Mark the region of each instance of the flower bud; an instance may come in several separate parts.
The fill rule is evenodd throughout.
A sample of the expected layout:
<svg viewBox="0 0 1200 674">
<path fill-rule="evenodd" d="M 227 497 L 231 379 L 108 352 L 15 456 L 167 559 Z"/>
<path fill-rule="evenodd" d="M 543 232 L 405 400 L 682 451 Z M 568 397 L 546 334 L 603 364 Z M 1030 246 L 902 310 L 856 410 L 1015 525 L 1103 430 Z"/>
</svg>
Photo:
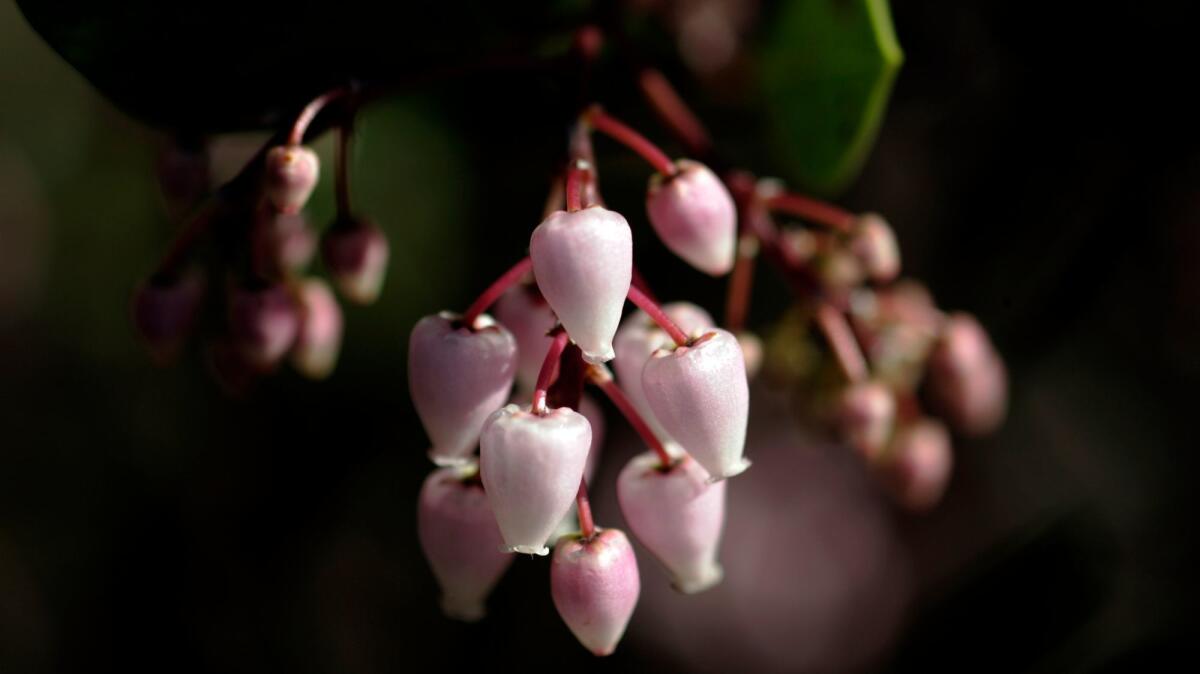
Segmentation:
<svg viewBox="0 0 1200 674">
<path fill-rule="evenodd" d="M 512 332 L 517 342 L 518 354 L 517 382 L 529 392 L 534 388 L 544 357 L 552 342 L 547 333 L 558 322 L 553 312 L 534 286 L 520 284 L 506 291 L 495 304 L 494 311 L 497 320 Z"/>
<path fill-rule="evenodd" d="M 385 277 L 390 253 L 388 240 L 380 228 L 364 218 L 334 224 L 324 235 L 321 248 L 323 261 L 339 292 L 354 303 L 366 305 L 374 302 L 380 293 Z"/>
<path fill-rule="evenodd" d="M 883 383 L 876 381 L 866 381 L 849 385 L 842 393 L 838 400 L 835 412 L 835 422 L 842 439 L 853 447 L 867 461 L 872 462 L 878 459 L 887 445 L 896 416 L 896 400 L 890 389 Z"/>
<path fill-rule="evenodd" d="M 866 213 L 857 217 L 852 227 L 851 239 L 849 243 L 850 249 L 861 265 L 868 278 L 876 282 L 887 282 L 896 278 L 900 270 L 900 250 L 893 230 L 887 221 L 878 213 Z"/>
<path fill-rule="evenodd" d="M 602 363 L 614 358 L 612 339 L 617 329 L 632 276 L 632 237 L 628 222 L 619 214 L 596 205 L 576 212 L 554 212 L 534 230 L 530 242 L 530 253 L 538 287 L 574 342 L 581 348 L 585 360 L 590 363 Z"/>
<path fill-rule="evenodd" d="M 429 457 L 440 466 L 466 462 L 474 450 L 485 422 L 494 411 L 503 406 L 511 388 L 516 369 L 516 341 L 510 333 L 486 314 L 479 315 L 471 329 L 459 324 L 459 316 L 448 312 L 423 317 L 413 328 L 409 342 L 409 386 L 414 405 L 432 444 Z"/>
<path fill-rule="evenodd" d="M 686 456 L 664 469 L 654 451 L 635 456 L 622 470 L 617 480 L 617 493 L 622 513 L 634 535 L 669 570 L 675 589 L 688 594 L 704 591 L 720 582 L 723 572 L 716 559 L 725 517 L 725 482 L 709 483 L 705 471 L 690 456 Z"/>
<path fill-rule="evenodd" d="M 229 300 L 229 329 L 232 342 L 238 353 L 247 364 L 260 370 L 267 370 L 275 366 L 287 353 L 295 341 L 299 327 L 299 310 L 289 290 L 280 283 L 258 288 L 240 288 L 233 291 Z"/>
<path fill-rule="evenodd" d="M 640 581 L 634 552 L 626 536 L 618 529 L 605 529 L 590 539 L 574 536 L 563 537 L 555 547 L 551 568 L 551 595 L 560 616 L 582 645 L 598 657 L 611 654 L 620 640 L 635 608 L 640 590 Z"/>
<path fill-rule="evenodd" d="M 131 306 L 131 311 L 134 327 L 149 351 L 152 359 L 159 364 L 169 363 L 177 357 L 193 328 L 199 315 L 206 285 L 205 276 L 200 270 L 192 269 L 179 276 L 155 276 L 141 283 L 134 293 Z"/>
<path fill-rule="evenodd" d="M 158 181 L 168 212 L 173 219 L 183 216 L 195 206 L 209 190 L 211 182 L 210 159 L 207 149 L 202 142 L 186 145 L 173 142 L 160 153 L 156 166 Z"/>
<path fill-rule="evenodd" d="M 266 154 L 264 188 L 265 194 L 278 211 L 285 213 L 295 213 L 303 208 L 317 183 L 319 175 L 319 161 L 317 155 L 309 148 L 297 145 L 285 145 L 272 148 Z"/>
<path fill-rule="evenodd" d="M 741 348 L 746 369 L 748 379 L 752 379 L 756 377 L 762 366 L 764 355 L 764 346 L 762 340 L 754 332 L 744 331 L 737 334 L 737 340 Z"/>
<path fill-rule="evenodd" d="M 310 379 L 323 379 L 331 373 L 337 361 L 342 340 L 343 320 L 341 309 L 332 291 L 324 281 L 313 277 L 303 281 L 299 289 L 299 298 L 301 306 L 301 318 L 298 336 L 292 350 L 291 361 L 296 370 Z"/>
<path fill-rule="evenodd" d="M 944 425 L 933 419 L 925 418 L 898 430 L 879 467 L 885 484 L 898 504 L 907 509 L 915 511 L 929 510 L 939 502 L 949 482 L 953 460 L 949 435 Z"/>
<path fill-rule="evenodd" d="M 669 436 L 655 418 L 642 386 L 642 372 L 645 365 L 656 350 L 674 345 L 669 336 L 643 310 L 637 310 L 629 315 L 621 324 L 614 339 L 616 357 L 613 363 L 617 376 L 617 382 L 658 438 L 666 440 Z M 671 320 L 687 334 L 698 337 L 707 329 L 716 326 L 712 318 L 702 307 L 686 302 L 671 302 L 661 307 Z"/>
<path fill-rule="evenodd" d="M 543 416 L 514 405 L 509 405 L 494 412 L 486 421 L 480 440 L 480 467 L 482 480 L 508 551 L 544 555 L 549 553 L 545 543 L 574 501 L 583 475 L 591 439 L 591 428 L 584 416 L 568 408 L 555 408 Z"/>
<path fill-rule="evenodd" d="M 680 172 L 670 177 L 656 173 L 651 179 L 647 195 L 647 208 L 649 219 L 659 237 L 671 251 L 702 272 L 715 276 L 727 274 L 733 268 L 736 246 L 737 214 L 735 204 L 728 190 L 718 177 L 705 165 L 689 160 L 679 160 L 676 164 Z"/>
<path fill-rule="evenodd" d="M 681 346 L 673 350 L 659 349 L 646 364 L 642 374 L 643 389 L 655 416 L 666 432 L 702 465 L 714 481 L 737 475 L 749 467 L 750 462 L 743 457 L 749 406 L 749 393 L 741 347 L 733 335 L 723 329 L 713 329 L 689 346 Z"/>
<path fill-rule="evenodd" d="M 995 350 L 985 330 L 973 316 L 962 312 L 948 317 L 929 358 L 927 381 L 932 407 L 958 431 L 971 436 L 984 435 L 996 429 L 1003 421 L 1007 408 L 1007 376 L 1003 362 Z"/>
<path fill-rule="evenodd" d="M 447 467 L 435 470 L 423 483 L 418 502 L 418 535 L 421 546 L 442 591 L 441 607 L 447 617 L 469 622 L 484 618 L 486 598 L 512 562 L 513 556 L 499 551 L 503 541 L 482 485 L 472 478 L 476 470 L 474 465 L 466 467 Z"/>
<path fill-rule="evenodd" d="M 277 213 L 272 211 L 260 214 L 252 239 L 256 268 L 264 275 L 274 275 L 284 273 L 298 273 L 305 269 L 311 262 L 317 246 L 317 236 L 308 225 L 306 218 L 302 213 Z"/>
</svg>

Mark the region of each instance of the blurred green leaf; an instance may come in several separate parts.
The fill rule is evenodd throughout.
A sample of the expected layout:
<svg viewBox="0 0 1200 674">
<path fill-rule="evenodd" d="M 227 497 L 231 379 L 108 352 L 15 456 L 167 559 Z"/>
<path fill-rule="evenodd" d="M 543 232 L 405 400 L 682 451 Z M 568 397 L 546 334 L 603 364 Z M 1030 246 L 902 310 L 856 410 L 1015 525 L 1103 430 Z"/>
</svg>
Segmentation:
<svg viewBox="0 0 1200 674">
<path fill-rule="evenodd" d="M 836 192 L 857 176 L 876 138 L 895 76 L 904 58 L 894 33 L 887 0 L 793 0 L 783 3 L 771 25 L 762 56 L 762 76 L 772 130 L 782 150 L 792 178 L 812 190 L 825 193 Z"/>
</svg>

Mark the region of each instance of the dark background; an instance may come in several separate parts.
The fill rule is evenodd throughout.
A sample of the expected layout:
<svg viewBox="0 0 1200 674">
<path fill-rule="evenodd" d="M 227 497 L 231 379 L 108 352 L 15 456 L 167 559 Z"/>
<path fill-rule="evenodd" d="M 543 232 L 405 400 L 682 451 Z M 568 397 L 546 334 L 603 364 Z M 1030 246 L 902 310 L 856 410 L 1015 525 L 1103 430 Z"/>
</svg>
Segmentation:
<svg viewBox="0 0 1200 674">
<path fill-rule="evenodd" d="M 444 620 L 414 533 L 415 495 L 428 467 L 422 433 L 406 395 L 406 332 L 423 313 L 460 306 L 521 254 L 539 214 L 562 132 L 560 90 L 534 77 L 495 77 L 432 88 L 379 103 L 367 114 L 355 161 L 358 199 L 392 237 L 393 260 L 380 304 L 347 310 L 347 344 L 336 375 L 317 385 L 284 371 L 240 401 L 225 397 L 207 374 L 198 349 L 171 369 L 150 366 L 126 322 L 129 293 L 170 236 L 151 171 L 162 137 L 112 108 L 30 30 L 12 3 L 0 5 L 0 643 L 0 671 L 99 671 L 143 665 L 166 671 L 368 672 L 439 666 L 728 669 L 722 660 L 695 657 L 701 645 L 667 637 L 652 596 L 643 602 L 617 655 L 603 662 L 588 657 L 557 619 L 547 593 L 545 561 L 519 560 L 492 597 L 489 620 L 467 627 Z M 957 444 L 955 479 L 941 508 L 922 517 L 891 510 L 859 475 L 851 498 L 868 508 L 906 582 L 873 647 L 777 657 L 742 640 L 727 647 L 747 669 L 962 669 L 997 671 L 1121 670 L 1195 652 L 1195 390 L 1200 376 L 1200 171 L 1194 103 L 1184 103 L 1195 79 L 1186 18 L 1163 6 L 1113 9 L 1091 5 L 908 1 L 891 8 L 906 57 L 876 149 L 843 204 L 886 213 L 899 232 L 908 274 L 926 280 L 942 307 L 974 311 L 989 328 L 1011 371 L 1010 421 L 995 437 Z M 722 285 L 691 273 L 652 240 L 640 209 L 643 167 L 603 142 L 599 157 L 610 204 L 630 215 L 640 265 L 661 297 L 688 297 L 719 311 Z M 668 64 L 737 161 L 772 164 L 754 113 Z M 715 625 L 756 620 L 797 644 L 816 638 L 791 612 L 734 615 L 680 596 L 670 605 Z M 660 140 L 667 137 L 615 76 L 597 85 L 608 107 Z M 763 269 L 751 322 L 766 333 L 786 301 L 780 285 Z M 605 490 L 635 443 L 609 409 L 610 440 L 598 490 Z M 750 448 L 780 420 L 756 406 Z M 223 144 L 220 156 L 245 156 L 256 136 Z M 332 214 L 326 185 L 312 207 L 317 224 Z M 809 579 L 784 576 L 757 579 L 767 589 Z M 860 597 L 850 616 L 871 615 L 876 605 Z M 731 509 L 757 496 L 731 487 Z M 800 555 L 780 529 L 779 555 Z M 854 631 L 854 620 L 844 620 L 821 635 Z M 825 523 L 851 528 L 831 505 Z M 796 474 L 795 490 L 806 490 L 812 476 Z M 601 518 L 619 517 L 600 496 Z M 773 515 L 796 524 L 781 501 Z M 645 571 L 643 587 L 663 579 Z"/>
</svg>

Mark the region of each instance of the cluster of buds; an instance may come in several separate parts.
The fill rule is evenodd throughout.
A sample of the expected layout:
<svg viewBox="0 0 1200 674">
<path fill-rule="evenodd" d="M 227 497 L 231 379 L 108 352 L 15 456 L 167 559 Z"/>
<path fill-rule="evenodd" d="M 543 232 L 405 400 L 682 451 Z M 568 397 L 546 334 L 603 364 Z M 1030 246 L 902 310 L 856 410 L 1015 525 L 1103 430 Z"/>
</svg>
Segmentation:
<svg viewBox="0 0 1200 674">
<path fill-rule="evenodd" d="M 155 362 L 168 363 L 177 358 L 191 336 L 203 328 L 214 373 L 227 388 L 237 392 L 261 375 L 272 372 L 286 360 L 303 376 L 322 380 L 334 370 L 342 344 L 343 312 L 333 288 L 344 298 L 358 304 L 374 303 L 382 286 L 388 258 L 388 241 L 380 229 L 369 220 L 353 215 L 350 207 L 348 168 L 349 121 L 340 128 L 336 176 L 337 218 L 319 239 L 303 211 L 319 180 L 318 155 L 302 143 L 313 121 L 330 102 L 347 97 L 349 89 L 338 89 L 319 97 L 301 111 L 282 144 L 265 146 L 234 179 L 210 194 L 207 155 L 193 147 L 170 149 L 159 164 L 160 179 L 170 212 L 194 212 L 151 276 L 135 290 L 131 308 L 134 326 Z M 308 271 L 318 250 L 331 283 Z M 212 243 L 209 259 L 201 259 L 200 252 L 204 242 Z M 214 316 L 213 325 L 203 326 L 205 315 Z M 221 294 L 207 292 L 214 286 L 224 289 Z"/>
<path fill-rule="evenodd" d="M 986 434 L 1003 422 L 1007 401 L 1006 367 L 979 322 L 967 314 L 944 314 L 918 282 L 900 279 L 900 249 L 890 224 L 878 213 L 854 214 L 741 171 L 715 172 L 697 158 L 674 160 L 638 132 L 595 105 L 585 108 L 573 126 L 565 168 L 553 185 L 544 218 L 530 233 L 527 253 L 460 313 L 445 311 L 420 318 L 409 336 L 408 370 L 411 398 L 430 442 L 428 456 L 436 466 L 418 496 L 419 541 L 441 590 L 444 613 L 468 622 L 484 617 L 487 597 L 518 554 L 550 557 L 550 593 L 564 624 L 588 650 L 600 656 L 614 652 L 636 606 L 642 582 L 629 536 L 594 522 L 587 490 L 603 447 L 604 414 L 583 389 L 590 383 L 622 414 L 648 448 L 618 471 L 616 499 L 632 535 L 660 563 L 671 585 L 682 593 L 703 592 L 722 580 L 719 550 L 726 509 L 726 479 L 744 472 L 750 379 L 760 371 L 797 389 L 809 419 L 819 419 L 867 465 L 900 506 L 919 511 L 938 504 L 952 472 L 951 431 L 964 436 Z M 214 272 L 224 275 L 225 297 L 212 358 L 224 381 L 245 382 L 287 359 L 305 376 L 323 378 L 336 363 L 343 328 L 340 307 L 331 286 L 305 271 L 318 248 L 334 287 L 350 302 L 371 303 L 379 293 L 388 258 L 388 243 L 376 225 L 351 214 L 346 163 L 350 123 L 342 119 L 336 179 L 338 215 L 318 244 L 302 213 L 319 177 L 317 156 L 301 142 L 320 109 L 349 90 L 334 90 L 305 107 L 281 145 L 266 147 L 241 174 L 209 199 L 134 298 L 134 322 L 156 360 L 171 360 L 197 326 Z M 730 278 L 723 328 L 707 311 L 689 302 L 658 303 L 634 265 L 633 235 L 627 217 L 603 205 L 591 143 L 598 132 L 640 155 L 653 168 L 646 190 L 646 218 L 664 247 L 704 275 Z M 776 327 L 766 345 L 746 327 L 755 263 L 761 255 L 774 265 L 796 295 L 795 309 Z M 647 69 L 637 80 L 649 104 L 694 157 L 710 158 L 713 146 L 703 127 L 659 72 Z M 192 153 L 162 164 L 179 174 L 164 182 L 168 198 L 185 201 L 204 191 L 208 166 Z M 223 265 L 192 265 L 196 243 L 216 229 Z M 583 29 L 576 46 L 585 65 L 601 48 L 597 29 Z"/>
<path fill-rule="evenodd" d="M 631 227 L 623 215 L 600 205 L 590 135 L 599 130 L 640 153 L 655 169 L 647 190 L 647 215 L 665 246 L 705 274 L 724 275 L 734 267 L 737 208 L 725 184 L 703 164 L 689 160 L 672 161 L 642 136 L 595 106 L 583 113 L 571 138 L 572 156 L 542 222 L 530 233 L 529 252 L 461 314 L 443 312 L 420 319 L 409 341 L 410 393 L 431 442 L 430 459 L 441 467 L 427 478 L 418 509 L 422 546 L 442 588 L 445 614 L 468 621 L 482 616 L 487 595 L 508 566 L 508 554 L 551 555 L 550 588 L 553 601 L 568 628 L 590 652 L 606 656 L 616 647 L 634 610 L 641 583 L 632 545 L 624 532 L 594 524 L 587 495 L 589 468 L 597 459 L 596 427 L 603 417 L 581 390 L 589 381 L 615 404 L 651 448 L 622 469 L 617 489 L 622 512 L 633 534 L 662 564 L 676 589 L 697 593 L 718 583 L 722 574 L 717 558 L 725 511 L 725 480 L 750 466 L 743 456 L 749 408 L 749 387 L 741 343 L 700 308 L 687 302 L 660 306 L 635 278 Z M 639 308 L 622 320 L 627 299 Z M 496 318 L 483 313 L 495 303 Z"/>
</svg>

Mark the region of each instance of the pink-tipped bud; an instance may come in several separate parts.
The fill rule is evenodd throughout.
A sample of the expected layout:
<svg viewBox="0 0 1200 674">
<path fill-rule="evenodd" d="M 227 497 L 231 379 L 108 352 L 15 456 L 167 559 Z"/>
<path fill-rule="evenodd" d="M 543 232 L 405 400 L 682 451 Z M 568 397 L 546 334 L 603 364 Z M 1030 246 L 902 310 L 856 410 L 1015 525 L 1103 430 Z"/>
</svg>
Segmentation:
<svg viewBox="0 0 1200 674">
<path fill-rule="evenodd" d="M 883 383 L 876 381 L 866 381 L 850 385 L 842 393 L 838 400 L 835 412 L 835 422 L 842 439 L 857 451 L 867 461 L 873 462 L 880 458 L 890 438 L 896 414 L 896 400 L 890 389 Z"/>
<path fill-rule="evenodd" d="M 159 364 L 169 363 L 177 357 L 193 328 L 199 315 L 206 285 L 204 274 L 198 270 L 190 270 L 179 276 L 153 277 L 143 282 L 134 292 L 131 307 L 133 325 L 155 362 Z"/>
<path fill-rule="evenodd" d="M 669 436 L 655 418 L 642 386 L 642 372 L 655 350 L 673 345 L 669 336 L 643 311 L 639 310 L 632 313 L 622 322 L 614 340 L 616 357 L 613 364 L 616 371 L 618 384 L 658 437 L 665 440 Z M 702 307 L 686 302 L 672 302 L 661 306 L 664 311 L 688 336 L 700 337 L 706 329 L 716 326 L 712 318 Z"/>
<path fill-rule="evenodd" d="M 252 241 L 256 267 L 262 274 L 273 275 L 284 273 L 297 273 L 303 271 L 311 262 L 317 246 L 317 236 L 309 226 L 303 213 L 282 213 L 268 212 L 260 214 L 254 230 Z"/>
<path fill-rule="evenodd" d="M 422 549 L 442 590 L 441 608 L 448 618 L 471 622 L 484 618 L 486 598 L 512 562 L 513 556 L 499 551 L 503 542 L 483 486 L 471 478 L 477 469 L 473 465 L 465 467 L 448 467 L 435 470 L 423 483 L 418 502 L 418 535 Z"/>
<path fill-rule="evenodd" d="M 510 333 L 486 314 L 479 315 L 471 329 L 460 324 L 458 315 L 446 312 L 422 318 L 412 330 L 409 343 L 409 384 L 412 400 L 432 444 L 429 457 L 441 466 L 466 462 L 475 449 L 485 422 L 492 413 L 503 405 L 509 393 L 516 371 L 516 341 Z"/>
<path fill-rule="evenodd" d="M 301 306 L 301 321 L 298 335 L 291 354 L 291 363 L 301 374 L 311 379 L 324 379 L 334 370 L 340 350 L 343 330 L 343 318 L 341 309 L 332 291 L 324 281 L 314 278 L 303 280 L 299 290 L 299 298 Z"/>
<path fill-rule="evenodd" d="M 380 228 L 371 221 L 362 218 L 335 223 L 323 236 L 321 248 L 323 261 L 339 292 L 354 303 L 365 305 L 373 303 L 379 295 L 385 278 L 390 251 L 388 240 Z"/>
<path fill-rule="evenodd" d="M 481 477 L 508 551 L 544 555 L 549 553 L 545 543 L 574 502 L 584 471 L 591 440 L 590 425 L 584 416 L 568 408 L 555 408 L 543 416 L 514 405 L 509 405 L 494 412 L 486 421 L 480 441 L 480 461 Z"/>
<path fill-rule="evenodd" d="M 261 370 L 271 369 L 284 357 L 291 348 L 298 334 L 300 318 L 298 308 L 289 290 L 280 283 L 259 288 L 240 288 L 233 291 L 229 299 L 229 329 L 232 342 L 241 357 L 248 365 Z"/>
<path fill-rule="evenodd" d="M 504 293 L 494 307 L 495 318 L 513 333 L 517 343 L 519 357 L 517 373 L 517 381 L 529 392 L 534 388 L 543 360 L 553 340 L 546 334 L 558 322 L 553 312 L 535 286 L 519 284 Z"/>
<path fill-rule="evenodd" d="M 590 363 L 603 363 L 615 357 L 612 344 L 632 278 L 632 235 L 627 221 L 619 213 L 595 206 L 574 212 L 559 211 L 551 214 L 533 232 L 530 242 L 530 253 L 538 287 L 574 342 L 581 348 L 585 360 Z"/>
<path fill-rule="evenodd" d="M 713 329 L 690 345 L 657 351 L 645 365 L 642 376 L 643 388 L 655 416 L 666 432 L 702 465 L 714 481 L 734 476 L 744 471 L 751 464 L 743 456 L 749 409 L 749 394 L 744 362 L 740 346 L 733 335 L 723 329 Z"/>
<path fill-rule="evenodd" d="M 657 173 L 651 179 L 647 195 L 647 212 L 652 225 L 667 248 L 697 269 L 713 276 L 723 276 L 733 268 L 736 246 L 737 215 L 735 204 L 728 190 L 718 177 L 705 165 L 689 160 L 680 160 L 676 162 L 679 173 L 666 177 Z"/>
<path fill-rule="evenodd" d="M 614 651 L 623 634 L 635 608 L 640 591 L 640 582 L 635 555 L 627 537 L 618 529 L 604 529 L 590 539 L 574 536 L 563 537 L 555 547 L 551 568 L 551 596 L 563 621 L 584 647 L 597 656 L 606 656 Z"/>
<path fill-rule="evenodd" d="M 928 361 L 928 386 L 932 405 L 956 430 L 967 435 L 984 435 L 994 430 L 1003 422 L 1007 408 L 1007 377 L 1005 367 L 983 327 L 972 315 L 957 313 L 948 317 Z"/>
<path fill-rule="evenodd" d="M 285 213 L 295 213 L 303 208 L 319 179 L 319 161 L 317 155 L 309 148 L 297 145 L 284 145 L 272 148 L 268 151 L 265 161 L 264 186 L 265 194 L 278 211 Z"/>
<path fill-rule="evenodd" d="M 635 536 L 670 572 L 675 589 L 688 594 L 704 591 L 720 582 L 723 572 L 716 559 L 725 517 L 725 482 L 709 483 L 705 471 L 689 456 L 685 456 L 668 468 L 663 467 L 655 453 L 647 452 L 633 458 L 622 470 L 617 480 L 617 493 L 622 513 Z"/>
<path fill-rule="evenodd" d="M 945 426 L 936 420 L 925 418 L 898 430 L 888 450 L 879 466 L 885 484 L 898 504 L 907 509 L 915 511 L 924 511 L 932 508 L 939 502 L 947 487 L 952 470 L 953 459 L 950 438 Z"/>
<path fill-rule="evenodd" d="M 876 282 L 887 282 L 896 278 L 900 271 L 900 250 L 893 229 L 883 217 L 876 213 L 866 213 L 859 216 L 854 222 L 849 246 L 851 251 L 858 260 L 868 278 Z"/>
</svg>

